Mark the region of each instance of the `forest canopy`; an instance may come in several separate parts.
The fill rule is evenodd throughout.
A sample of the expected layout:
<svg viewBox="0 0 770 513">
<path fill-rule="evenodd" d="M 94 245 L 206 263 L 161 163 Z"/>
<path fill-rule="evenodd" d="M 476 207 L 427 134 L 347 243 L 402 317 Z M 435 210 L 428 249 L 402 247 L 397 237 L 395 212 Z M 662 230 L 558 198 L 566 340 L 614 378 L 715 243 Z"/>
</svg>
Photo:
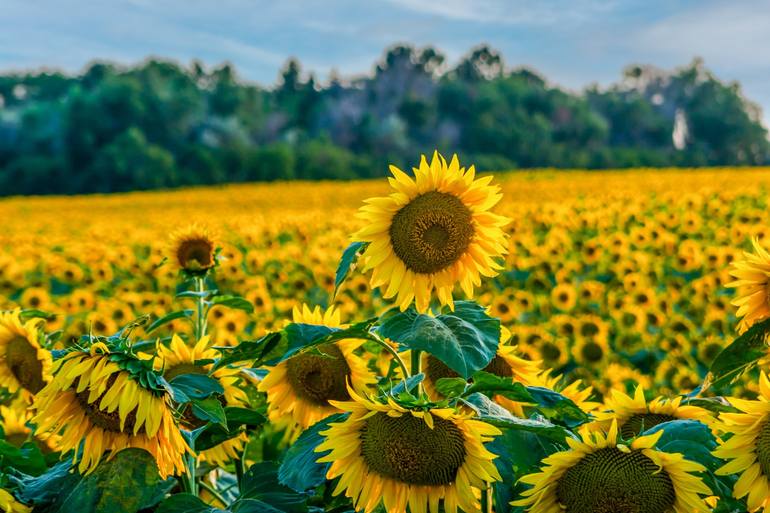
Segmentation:
<svg viewBox="0 0 770 513">
<path fill-rule="evenodd" d="M 387 50 L 370 75 L 354 78 L 331 77 L 323 84 L 294 58 L 287 62 L 272 88 L 241 81 L 230 63 L 208 69 L 197 61 L 186 67 L 174 62 L 154 59 L 129 67 L 97 61 L 77 76 L 52 71 L 0 75 L 0 195 L 109 192 L 231 182 L 368 178 L 387 174 L 387 163 L 409 166 L 420 152 L 455 152 L 481 170 L 542 167 L 575 168 L 661 167 L 665 166 L 758 165 L 770 163 L 770 147 L 759 108 L 744 97 L 738 84 L 721 82 L 697 59 L 687 66 L 667 71 L 648 66 L 629 66 L 616 84 L 603 88 L 594 85 L 579 93 L 563 90 L 528 68 L 507 66 L 498 52 L 486 46 L 476 47 L 452 67 L 438 50 L 398 45 Z"/>
</svg>

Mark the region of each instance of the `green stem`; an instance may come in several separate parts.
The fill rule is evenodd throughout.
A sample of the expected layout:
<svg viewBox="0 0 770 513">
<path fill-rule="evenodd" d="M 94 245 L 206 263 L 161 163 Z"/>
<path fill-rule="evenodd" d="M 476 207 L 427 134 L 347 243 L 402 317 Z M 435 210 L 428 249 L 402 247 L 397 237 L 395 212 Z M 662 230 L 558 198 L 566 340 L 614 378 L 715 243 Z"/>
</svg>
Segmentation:
<svg viewBox="0 0 770 513">
<path fill-rule="evenodd" d="M 204 480 L 201 480 L 200 483 L 201 487 L 203 488 L 213 495 L 217 500 L 221 502 L 223 507 L 227 507 L 228 503 L 224 497 L 212 486 Z"/>
<path fill-rule="evenodd" d="M 421 372 L 421 351 L 414 349 L 411 352 L 411 369 L 412 371 L 411 376 L 415 376 Z M 417 396 L 421 397 L 423 392 L 423 388 L 422 383 L 417 383 Z"/>
<path fill-rule="evenodd" d="M 186 484 L 185 491 L 196 496 L 198 495 L 198 482 L 196 478 L 197 466 L 197 458 L 192 454 L 185 454 L 184 459 L 186 470 Z"/>
<path fill-rule="evenodd" d="M 384 349 L 391 354 L 391 355 L 397 362 L 402 372 L 404 380 L 410 376 L 407 368 L 404 362 L 396 350 L 388 343 L 372 333 L 369 334 L 369 339 L 377 343 Z"/>
<path fill-rule="evenodd" d="M 195 335 L 196 341 L 201 339 L 205 335 L 206 329 L 205 302 L 204 294 L 199 294 L 197 298 L 197 309 L 195 331 Z M 205 292 L 205 287 L 204 278 L 196 276 L 195 281 L 196 292 L 201 293 Z"/>
<path fill-rule="evenodd" d="M 245 451 L 240 453 L 238 458 L 235 462 L 235 467 L 237 483 L 239 491 L 242 490 L 242 484 L 244 472 L 244 466 Z"/>
<path fill-rule="evenodd" d="M 482 513 L 492 513 L 493 511 L 492 489 L 489 483 L 487 483 L 485 488 L 482 492 L 481 497 L 481 509 Z"/>
</svg>

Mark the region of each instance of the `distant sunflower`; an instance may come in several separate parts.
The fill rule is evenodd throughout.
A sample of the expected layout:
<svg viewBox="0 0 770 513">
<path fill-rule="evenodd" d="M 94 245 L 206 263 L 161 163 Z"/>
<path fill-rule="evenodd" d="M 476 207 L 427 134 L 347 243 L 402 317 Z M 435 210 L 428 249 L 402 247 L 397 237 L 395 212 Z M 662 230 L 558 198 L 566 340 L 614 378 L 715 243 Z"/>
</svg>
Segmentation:
<svg viewBox="0 0 770 513">
<path fill-rule="evenodd" d="M 730 403 L 743 413 L 720 413 L 720 429 L 733 435 L 725 440 L 719 440 L 720 446 L 713 452 L 716 457 L 731 461 L 716 471 L 717 475 L 741 474 L 733 488 L 733 495 L 739 499 L 747 496 L 747 505 L 751 512 L 770 507 L 770 382 L 766 374 L 762 373 L 760 377 L 760 396 L 758 401 L 752 401 L 730 398 Z"/>
<path fill-rule="evenodd" d="M 478 493 L 488 483 L 500 480 L 500 476 L 492 460 L 496 457 L 482 445 L 501 433 L 497 428 L 446 408 L 414 411 L 406 409 L 391 401 L 387 404 L 380 404 L 366 399 L 350 390 L 351 402 L 335 403 L 341 410 L 351 413 L 345 420 L 331 424 L 327 430 L 320 432 L 326 439 L 316 448 L 317 452 L 331 451 L 317 460 L 331 463 L 326 479 L 340 478 L 333 493 L 337 495 L 343 492 L 352 499 L 355 510 L 370 513 L 382 502 L 387 513 L 412 512 L 457 513 L 458 508 L 467 513 L 480 512 Z M 443 499 L 443 511 L 438 505 Z"/>
<path fill-rule="evenodd" d="M 215 349 L 209 348 L 209 336 L 203 336 L 194 347 L 189 347 L 178 335 L 174 334 L 168 347 L 160 345 L 157 354 L 156 366 L 163 369 L 163 376 L 168 381 L 181 374 L 201 374 L 208 375 L 212 364 L 196 365 L 197 361 L 217 359 L 220 355 Z M 210 376 L 219 382 L 224 390 L 223 396 L 226 406 L 248 406 L 249 402 L 246 393 L 237 385 L 240 380 L 240 372 L 236 369 L 223 367 L 214 371 Z M 240 435 L 225 441 L 209 449 L 199 452 L 198 456 L 201 461 L 207 461 L 218 466 L 223 466 L 242 451 L 245 443 L 249 440 L 246 434 L 242 433 Z M 202 426 L 206 422 L 199 419 L 188 409 L 182 415 L 181 423 L 183 427 L 191 430 Z"/>
<path fill-rule="evenodd" d="M 598 425 L 607 427 L 616 420 L 622 436 L 627 439 L 636 436 L 649 429 L 662 423 L 682 419 L 688 419 L 700 421 L 708 426 L 713 426 L 715 419 L 708 410 L 695 406 L 681 404 L 683 398 L 679 396 L 673 399 L 659 397 L 647 402 L 645 398 L 643 386 L 637 386 L 633 398 L 619 390 L 613 389 L 603 405 L 603 412 L 594 413 Z"/>
<path fill-rule="evenodd" d="M 94 344 L 89 352 L 77 351 L 68 354 L 55 363 L 53 381 L 37 394 L 34 405 L 37 412 L 32 422 L 37 424 L 37 432 L 43 434 L 61 434 L 60 447 L 63 454 L 73 450 L 73 464 L 80 458 L 78 469 L 81 473 L 89 473 L 96 469 L 103 454 L 110 450 L 109 458 L 122 449 L 133 447 L 144 449 L 153 455 L 158 465 L 160 474 L 164 478 L 184 471 L 183 454 L 190 451 L 174 421 L 169 398 L 164 394 L 144 388 L 134 376 L 110 359 L 108 348 L 103 344 Z M 78 450 L 82 442 L 82 451 Z"/>
<path fill-rule="evenodd" d="M 173 262 L 180 270 L 199 275 L 204 273 L 215 266 L 217 242 L 209 230 L 201 226 L 194 224 L 172 234 L 170 244 L 170 255 Z"/>
<path fill-rule="evenodd" d="M 33 436 L 32 429 L 26 424 L 31 420 L 32 412 L 27 409 L 27 404 L 22 402 L 6 406 L 0 405 L 0 425 L 2 429 L 4 440 L 15 447 L 20 447 L 25 443 L 31 441 L 37 444 L 41 451 L 48 453 L 58 451 L 58 436 L 48 436 L 43 440 Z"/>
<path fill-rule="evenodd" d="M 353 353 L 362 343 L 358 340 L 342 340 L 331 344 L 323 344 L 316 347 L 321 354 L 309 351 L 295 355 L 271 368 L 267 376 L 259 383 L 258 390 L 267 393 L 269 406 L 268 415 L 273 419 L 289 416 L 303 429 L 339 411 L 330 401 L 349 401 L 348 382 L 355 389 L 361 391 L 374 382 L 374 377 L 368 369 L 366 361 Z M 334 327 L 341 327 L 339 312 L 332 306 L 323 313 L 318 306 L 312 311 L 305 305 L 301 308 L 293 307 L 293 322 Z"/>
<path fill-rule="evenodd" d="M 42 336 L 39 319 L 32 319 L 23 323 L 20 317 L 20 310 L 0 313 L 0 386 L 4 386 L 12 393 L 20 389 L 24 390 L 29 396 L 36 394 L 51 380 L 52 359 L 49 351 L 40 346 L 40 340 Z"/>
<path fill-rule="evenodd" d="M 502 267 L 494 260 L 506 253 L 506 237 L 503 228 L 510 220 L 489 211 L 502 197 L 498 186 L 489 185 L 493 177 L 475 179 L 475 167 L 461 168 L 455 155 L 449 164 L 436 151 L 430 164 L 423 155 L 413 178 L 394 166 L 390 166 L 393 177 L 388 180 L 395 191 L 388 196 L 368 199 L 357 215 L 367 224 L 353 238 L 369 244 L 361 259 L 364 271 L 372 269 L 371 287 L 381 287 L 385 298 L 396 297 L 397 303 L 403 311 L 414 301 L 419 312 L 427 311 L 434 289 L 441 304 L 453 305 L 452 290 L 458 282 L 468 298 L 472 296 L 474 287 L 480 285 L 480 276 L 494 277 Z"/>
<path fill-rule="evenodd" d="M 754 253 L 744 252 L 742 260 L 734 261 L 731 266 L 730 275 L 736 279 L 725 286 L 737 288 L 737 298 L 731 303 L 738 308 L 737 317 L 742 318 L 738 325 L 739 332 L 744 332 L 754 324 L 770 317 L 770 253 L 761 246 L 758 239 L 754 238 L 752 242 Z"/>
<path fill-rule="evenodd" d="M 543 460 L 544 466 L 540 472 L 523 477 L 520 481 L 534 486 L 521 494 L 525 497 L 511 503 L 517 506 L 527 506 L 530 513 L 601 513 L 636 512 L 643 513 L 706 513 L 711 510 L 699 495 L 710 495 L 712 491 L 693 473 L 707 470 L 702 465 L 686 460 L 683 455 L 663 452 L 653 448 L 663 432 L 633 439 L 629 445 L 619 442 L 617 422 L 613 422 L 606 436 L 600 431 L 593 431 L 584 427 L 581 431 L 582 441 L 570 438 L 565 439 L 571 449 L 552 454 Z"/>
<path fill-rule="evenodd" d="M 20 503 L 7 490 L 0 488 L 0 509 L 4 513 L 30 513 L 31 508 Z"/>
</svg>

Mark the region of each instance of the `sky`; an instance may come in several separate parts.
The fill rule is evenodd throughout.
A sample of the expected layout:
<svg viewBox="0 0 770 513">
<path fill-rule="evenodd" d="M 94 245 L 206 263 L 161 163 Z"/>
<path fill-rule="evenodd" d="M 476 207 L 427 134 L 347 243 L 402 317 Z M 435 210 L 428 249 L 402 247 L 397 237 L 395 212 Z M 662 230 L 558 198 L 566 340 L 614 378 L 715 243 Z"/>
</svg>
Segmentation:
<svg viewBox="0 0 770 513">
<path fill-rule="evenodd" d="M 344 76 L 369 74 L 386 47 L 399 43 L 436 46 L 454 63 L 474 46 L 485 42 L 500 51 L 509 67 L 527 66 L 543 74 L 551 83 L 577 92 L 592 83 L 605 86 L 620 79 L 623 68 L 632 63 L 650 64 L 667 69 L 689 64 L 696 55 L 722 80 L 740 82 L 745 96 L 762 107 L 766 127 L 770 118 L 770 3 L 766 0 L 499 0 L 270 0 L 0 0 L 0 73 L 43 68 L 79 72 L 92 60 L 108 60 L 131 65 L 150 56 L 174 59 L 186 64 L 196 58 L 211 66 L 227 61 L 233 62 L 241 78 L 267 86 L 274 84 L 287 57 L 297 57 L 306 71 L 313 71 L 322 81 L 333 69 Z"/>
</svg>

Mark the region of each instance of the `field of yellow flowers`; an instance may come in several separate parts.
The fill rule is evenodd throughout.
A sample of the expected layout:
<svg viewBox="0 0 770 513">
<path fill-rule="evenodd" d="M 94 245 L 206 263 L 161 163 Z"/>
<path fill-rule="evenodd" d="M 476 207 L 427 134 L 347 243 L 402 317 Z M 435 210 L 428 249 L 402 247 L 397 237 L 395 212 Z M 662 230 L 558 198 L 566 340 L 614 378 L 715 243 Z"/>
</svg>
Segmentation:
<svg viewBox="0 0 770 513">
<path fill-rule="evenodd" d="M 619 171 L 522 171 L 496 174 L 491 183 L 437 157 L 416 171 L 395 172 L 389 181 L 260 184 L 85 197 L 13 198 L 0 201 L 0 310 L 0 385 L 4 386 L 0 448 L 0 508 L 10 512 L 51 511 L 291 513 L 365 511 L 404 512 L 665 513 L 770 511 L 770 381 L 764 376 L 770 258 L 761 248 L 766 245 L 769 169 L 670 169 Z"/>
</svg>

